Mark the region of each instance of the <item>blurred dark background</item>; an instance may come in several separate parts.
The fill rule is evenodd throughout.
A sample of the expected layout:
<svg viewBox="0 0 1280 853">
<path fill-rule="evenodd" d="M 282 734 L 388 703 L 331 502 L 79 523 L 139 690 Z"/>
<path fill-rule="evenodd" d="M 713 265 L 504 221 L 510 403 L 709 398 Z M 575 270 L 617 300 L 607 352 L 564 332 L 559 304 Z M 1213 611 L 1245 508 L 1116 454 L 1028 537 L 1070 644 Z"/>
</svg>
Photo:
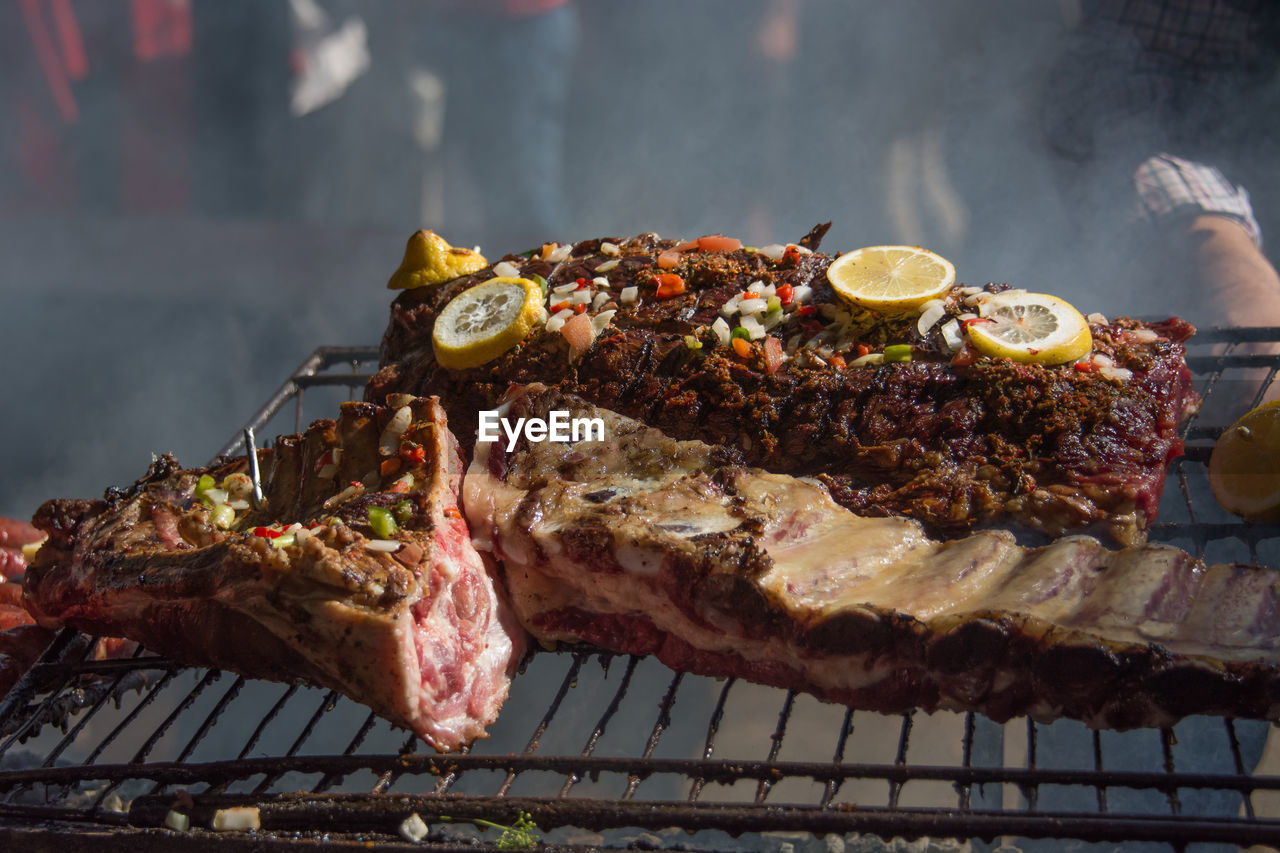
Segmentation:
<svg viewBox="0 0 1280 853">
<path fill-rule="evenodd" d="M 898 0 L 15 0 L 0 7 L 0 344 L 6 413 L 0 424 L 0 513 L 25 517 L 47 496 L 91 496 L 141 475 L 152 452 L 174 451 L 189 465 L 206 460 L 315 346 L 378 343 L 392 294 L 384 288 L 409 233 L 424 226 L 495 258 L 542 242 L 653 231 L 678 238 L 722 231 L 756 245 L 796 240 L 818 221 L 835 221 L 823 248 L 835 251 L 888 242 L 923 244 L 949 257 L 969 284 L 1002 281 L 1066 296 L 1087 313 L 1210 316 L 1193 288 L 1141 286 L 1150 250 L 1125 230 L 1132 188 L 1061 141 L 1062 106 L 1051 82 L 1098 70 L 1063 67 L 1059 58 L 1080 28 L 1082 2 Z M 1270 73 L 1248 101 L 1228 101 L 1233 149 L 1265 230 L 1275 218 L 1275 75 Z M 1126 157 L 1154 150 L 1150 125 L 1126 137 L 1104 116 L 1099 138 Z"/>
</svg>

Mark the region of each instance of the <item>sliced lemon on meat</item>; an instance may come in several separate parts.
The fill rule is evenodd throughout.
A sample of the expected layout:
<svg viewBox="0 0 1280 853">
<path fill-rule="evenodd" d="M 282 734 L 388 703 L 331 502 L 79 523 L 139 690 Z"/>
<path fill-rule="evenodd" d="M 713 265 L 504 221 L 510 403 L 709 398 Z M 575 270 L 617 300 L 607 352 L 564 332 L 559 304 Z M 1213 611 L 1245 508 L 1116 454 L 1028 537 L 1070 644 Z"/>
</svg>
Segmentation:
<svg viewBox="0 0 1280 853">
<path fill-rule="evenodd" d="M 387 285 L 389 289 L 411 289 L 445 282 L 466 274 L 473 273 L 487 266 L 487 260 L 476 251 L 452 246 L 440 236 L 429 230 L 419 230 L 409 238 L 401 264 L 390 278 Z"/>
<path fill-rule="evenodd" d="M 443 366 L 456 369 L 476 367 L 493 360 L 523 340 L 534 327 L 545 322 L 546 314 L 542 304 L 542 292 L 538 284 L 528 279 L 502 277 L 492 279 L 456 295 L 443 309 L 435 322 L 432 339 L 437 362 Z"/>
<path fill-rule="evenodd" d="M 1254 521 L 1280 521 L 1280 400 L 1257 408 L 1244 415 L 1222 434 L 1215 446 L 1209 461 L 1209 482 L 1214 495 L 1220 505 L 1229 512 Z"/>
<path fill-rule="evenodd" d="M 877 246 L 859 249 L 842 255 L 829 266 L 826 276 L 839 296 L 856 305 L 885 313 L 897 313 L 909 311 L 929 300 L 944 295 L 955 281 L 955 269 L 951 262 L 928 250 L 910 246 Z"/>
<path fill-rule="evenodd" d="M 969 337 L 974 346 L 985 355 L 998 358 L 1006 358 L 1023 363 L 1034 363 L 1050 365 L 1076 361 L 1092 350 L 1092 338 L 1088 322 L 1072 305 L 1057 297 L 1047 294 L 1012 292 L 993 295 L 981 305 L 982 320 L 990 322 L 975 322 L 968 326 Z"/>
</svg>

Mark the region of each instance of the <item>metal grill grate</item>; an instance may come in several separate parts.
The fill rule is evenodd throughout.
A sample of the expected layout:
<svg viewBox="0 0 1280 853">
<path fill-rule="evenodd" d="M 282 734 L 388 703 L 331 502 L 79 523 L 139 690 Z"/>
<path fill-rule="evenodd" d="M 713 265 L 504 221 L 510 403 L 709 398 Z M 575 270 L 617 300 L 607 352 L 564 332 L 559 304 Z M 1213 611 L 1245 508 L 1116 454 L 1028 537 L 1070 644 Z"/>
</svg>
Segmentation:
<svg viewBox="0 0 1280 853">
<path fill-rule="evenodd" d="M 0 704 L 0 849 L 168 850 L 173 838 L 158 828 L 181 790 L 194 797 L 193 826 L 206 826 L 214 809 L 246 804 L 259 806 L 264 829 L 253 837 L 196 830 L 185 839 L 193 849 L 295 849 L 298 844 L 397 845 L 399 821 L 415 811 L 432 825 L 428 848 L 497 843 L 498 831 L 471 826 L 473 817 L 509 823 L 523 810 L 534 817 L 544 842 L 567 847 L 746 849 L 800 847 L 824 834 L 975 839 L 974 847 L 994 847 L 1000 838 L 1111 841 L 1280 843 L 1280 762 L 1256 767 L 1269 726 L 1256 722 L 1192 718 L 1167 731 L 1094 732 L 1075 722 L 997 724 L 975 714 L 879 715 L 829 705 L 792 691 L 673 673 L 653 660 L 578 650 L 530 655 L 489 738 L 456 755 L 421 754 L 418 741 L 334 692 L 251 681 L 218 671 L 184 668 L 143 651 L 126 660 L 94 661 L 92 640 L 67 631 Z M 1202 332 L 1187 355 L 1205 405 L 1187 430 L 1187 454 L 1173 466 L 1154 536 L 1212 561 L 1233 560 L 1280 567 L 1280 525 L 1245 524 L 1219 511 L 1208 490 L 1204 465 L 1220 431 L 1275 387 L 1280 354 L 1280 328 Z M 359 393 L 378 357 L 373 348 L 324 348 L 310 356 L 250 422 L 259 435 L 294 432 Z M 220 452 L 242 452 L 240 439 Z"/>
</svg>

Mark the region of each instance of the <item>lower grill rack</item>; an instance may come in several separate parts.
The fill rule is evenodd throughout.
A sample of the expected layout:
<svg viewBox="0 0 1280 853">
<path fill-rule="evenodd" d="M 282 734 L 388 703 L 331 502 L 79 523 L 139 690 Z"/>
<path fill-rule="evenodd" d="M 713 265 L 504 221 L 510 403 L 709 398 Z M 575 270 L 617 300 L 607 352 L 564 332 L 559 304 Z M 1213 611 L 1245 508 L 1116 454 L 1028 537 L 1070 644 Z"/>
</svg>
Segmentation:
<svg viewBox="0 0 1280 853">
<path fill-rule="evenodd" d="M 882 715 L 826 704 L 793 691 L 674 673 L 653 660 L 570 648 L 528 656 L 489 738 L 453 755 L 424 754 L 419 741 L 334 692 L 253 681 L 213 670 L 187 668 L 140 650 L 126 660 L 94 660 L 91 640 L 66 630 L 0 704 L 0 850 L 170 850 L 177 836 L 162 826 L 174 807 L 190 818 L 182 849 L 471 849 L 532 843 L 551 849 L 861 850 L 893 847 L 880 838 L 928 839 L 912 849 L 1060 849 L 1059 838 L 1090 842 L 1159 842 L 1174 850 L 1195 842 L 1280 845 L 1280 749 L 1267 749 L 1268 723 L 1192 717 L 1167 730 L 1098 733 L 1070 720 L 1043 724 L 1020 718 L 1001 725 L 979 715 L 950 713 Z M 1187 454 L 1173 466 L 1153 536 L 1210 559 L 1280 566 L 1280 525 L 1245 524 L 1219 511 L 1208 490 L 1204 469 L 1215 437 L 1275 385 L 1280 356 L 1245 351 L 1245 346 L 1280 342 L 1280 329 L 1211 331 L 1198 336 L 1188 357 L 1206 404 L 1187 430 Z M 374 348 L 325 348 L 310 356 L 249 423 L 260 435 L 294 432 L 359 393 L 377 359 Z M 209 830 L 218 809 L 256 807 L 261 827 L 252 833 Z M 428 831 L 415 845 L 400 836 L 401 823 L 416 813 Z M 531 836 L 501 829 L 523 819 L 537 826 Z M 240 439 L 220 452 L 242 452 Z"/>
</svg>

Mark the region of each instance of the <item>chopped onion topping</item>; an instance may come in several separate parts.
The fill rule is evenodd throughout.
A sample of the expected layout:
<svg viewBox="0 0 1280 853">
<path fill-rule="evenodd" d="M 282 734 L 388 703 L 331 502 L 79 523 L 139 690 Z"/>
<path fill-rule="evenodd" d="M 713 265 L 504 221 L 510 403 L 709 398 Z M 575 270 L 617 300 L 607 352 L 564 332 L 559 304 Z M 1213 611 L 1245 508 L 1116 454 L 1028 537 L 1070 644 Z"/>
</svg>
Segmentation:
<svg viewBox="0 0 1280 853">
<path fill-rule="evenodd" d="M 228 491 L 216 488 L 211 488 L 204 491 L 203 495 L 209 499 L 213 505 L 217 506 L 226 503 L 228 499 Z"/>
<path fill-rule="evenodd" d="M 573 305 L 590 303 L 595 293 L 590 289 L 584 289 L 582 290 L 577 290 L 571 295 L 570 300 Z"/>
<path fill-rule="evenodd" d="M 1129 369 L 1118 367 L 1109 367 L 1105 366 L 1099 368 L 1097 372 L 1105 377 L 1121 381 L 1126 381 L 1132 378 L 1133 374 Z"/>
<path fill-rule="evenodd" d="M 925 303 L 917 325 L 917 331 L 923 337 L 941 320 L 945 313 L 944 303 L 940 300 L 934 299 Z"/>
<path fill-rule="evenodd" d="M 381 434 L 379 445 L 381 454 L 385 456 L 393 455 L 398 450 L 400 439 L 412 422 L 412 410 L 408 405 L 398 408 Z"/>
<path fill-rule="evenodd" d="M 607 278 L 603 276 L 598 276 L 592 279 L 592 284 L 599 288 L 607 289 L 609 286 L 609 282 Z"/>
<path fill-rule="evenodd" d="M 260 811 L 258 807 L 233 807 L 216 811 L 211 822 L 211 828 L 215 831 L 242 831 L 257 830 L 261 828 Z"/>
<path fill-rule="evenodd" d="M 738 309 L 744 316 L 756 314 L 763 312 L 767 306 L 767 300 L 760 298 L 752 298 L 748 299 L 743 299 L 738 305 Z"/>
<path fill-rule="evenodd" d="M 608 326 L 616 312 L 615 310 L 607 310 L 599 313 L 592 318 L 592 327 L 594 334 L 598 335 L 604 328 Z"/>
<path fill-rule="evenodd" d="M 770 244 L 759 248 L 759 252 L 771 260 L 776 261 L 781 260 L 786 251 L 786 247 L 780 244 Z"/>
<path fill-rule="evenodd" d="M 721 345 L 728 346 L 731 338 L 731 330 L 724 318 L 720 317 L 712 324 L 711 329 L 717 336 Z"/>
<path fill-rule="evenodd" d="M 562 328 L 567 318 L 557 315 L 546 321 L 545 328 L 547 332 L 552 333 L 559 332 Z"/>
<path fill-rule="evenodd" d="M 320 468 L 316 475 L 323 479 L 333 479 L 336 475 L 338 467 L 335 463 L 328 463 Z"/>
<path fill-rule="evenodd" d="M 366 549 L 374 552 L 391 553 L 398 551 L 402 543 L 397 540 L 373 539 L 365 542 Z"/>
<path fill-rule="evenodd" d="M 241 511 L 248 510 L 251 505 L 248 500 L 240 499 L 228 501 L 227 506 L 234 511 Z"/>
<path fill-rule="evenodd" d="M 620 262 L 620 259 L 612 259 L 601 264 L 596 268 L 596 272 L 604 273 L 612 270 L 617 267 Z"/>
<path fill-rule="evenodd" d="M 1097 325 L 1108 325 L 1108 320 L 1106 316 L 1097 312 L 1087 314 L 1086 319 L 1089 323 Z"/>
<path fill-rule="evenodd" d="M 619 302 L 626 304 L 636 303 L 639 291 L 637 286 L 627 286 L 622 289 L 619 295 Z"/>
<path fill-rule="evenodd" d="M 1136 329 L 1129 332 L 1130 336 L 1137 341 L 1147 343 L 1153 342 L 1159 339 L 1159 335 L 1154 330 L 1148 329 Z"/>
<path fill-rule="evenodd" d="M 572 246 L 568 244 L 558 244 L 550 253 L 547 257 L 546 260 L 552 263 L 559 263 L 568 258 L 572 250 Z"/>
<path fill-rule="evenodd" d="M 1092 357 L 1092 361 L 1095 366 L 1100 368 L 1107 367 L 1115 367 L 1116 365 L 1114 360 L 1102 353 L 1095 353 Z"/>
<path fill-rule="evenodd" d="M 553 288 L 551 292 L 556 295 L 561 295 L 573 292 L 577 290 L 577 282 L 570 282 L 570 283 L 557 286 Z"/>
<path fill-rule="evenodd" d="M 953 319 L 944 324 L 941 328 L 941 335 L 948 349 L 953 352 L 958 352 L 962 349 L 964 344 L 958 321 Z"/>
<path fill-rule="evenodd" d="M 604 292 L 598 292 L 595 296 L 591 304 L 591 310 L 595 311 L 599 311 L 604 304 L 610 300 L 611 294 Z"/>
<path fill-rule="evenodd" d="M 755 316 L 749 315 L 741 318 L 741 327 L 746 329 L 750 335 L 750 340 L 758 340 L 764 338 L 767 331 Z"/>
<path fill-rule="evenodd" d="M 859 357 L 848 363 L 850 367 L 854 367 L 866 365 L 878 365 L 884 363 L 885 357 L 883 353 L 871 353 Z"/>
<path fill-rule="evenodd" d="M 600 245 L 600 250 L 602 254 L 609 255 L 619 255 L 620 250 L 618 245 L 607 241 L 602 241 Z"/>
<path fill-rule="evenodd" d="M 496 276 L 501 277 L 520 277 L 520 271 L 516 266 L 506 260 L 494 265 L 493 270 Z"/>
<path fill-rule="evenodd" d="M 187 815 L 171 810 L 168 811 L 164 820 L 164 826 L 169 829 L 179 832 L 187 832 L 190 828 L 190 819 Z"/>
<path fill-rule="evenodd" d="M 399 833 L 402 838 L 411 843 L 416 843 L 420 842 L 426 838 L 429 832 L 426 824 L 419 815 L 415 812 L 401 822 L 399 829 Z"/>
</svg>

